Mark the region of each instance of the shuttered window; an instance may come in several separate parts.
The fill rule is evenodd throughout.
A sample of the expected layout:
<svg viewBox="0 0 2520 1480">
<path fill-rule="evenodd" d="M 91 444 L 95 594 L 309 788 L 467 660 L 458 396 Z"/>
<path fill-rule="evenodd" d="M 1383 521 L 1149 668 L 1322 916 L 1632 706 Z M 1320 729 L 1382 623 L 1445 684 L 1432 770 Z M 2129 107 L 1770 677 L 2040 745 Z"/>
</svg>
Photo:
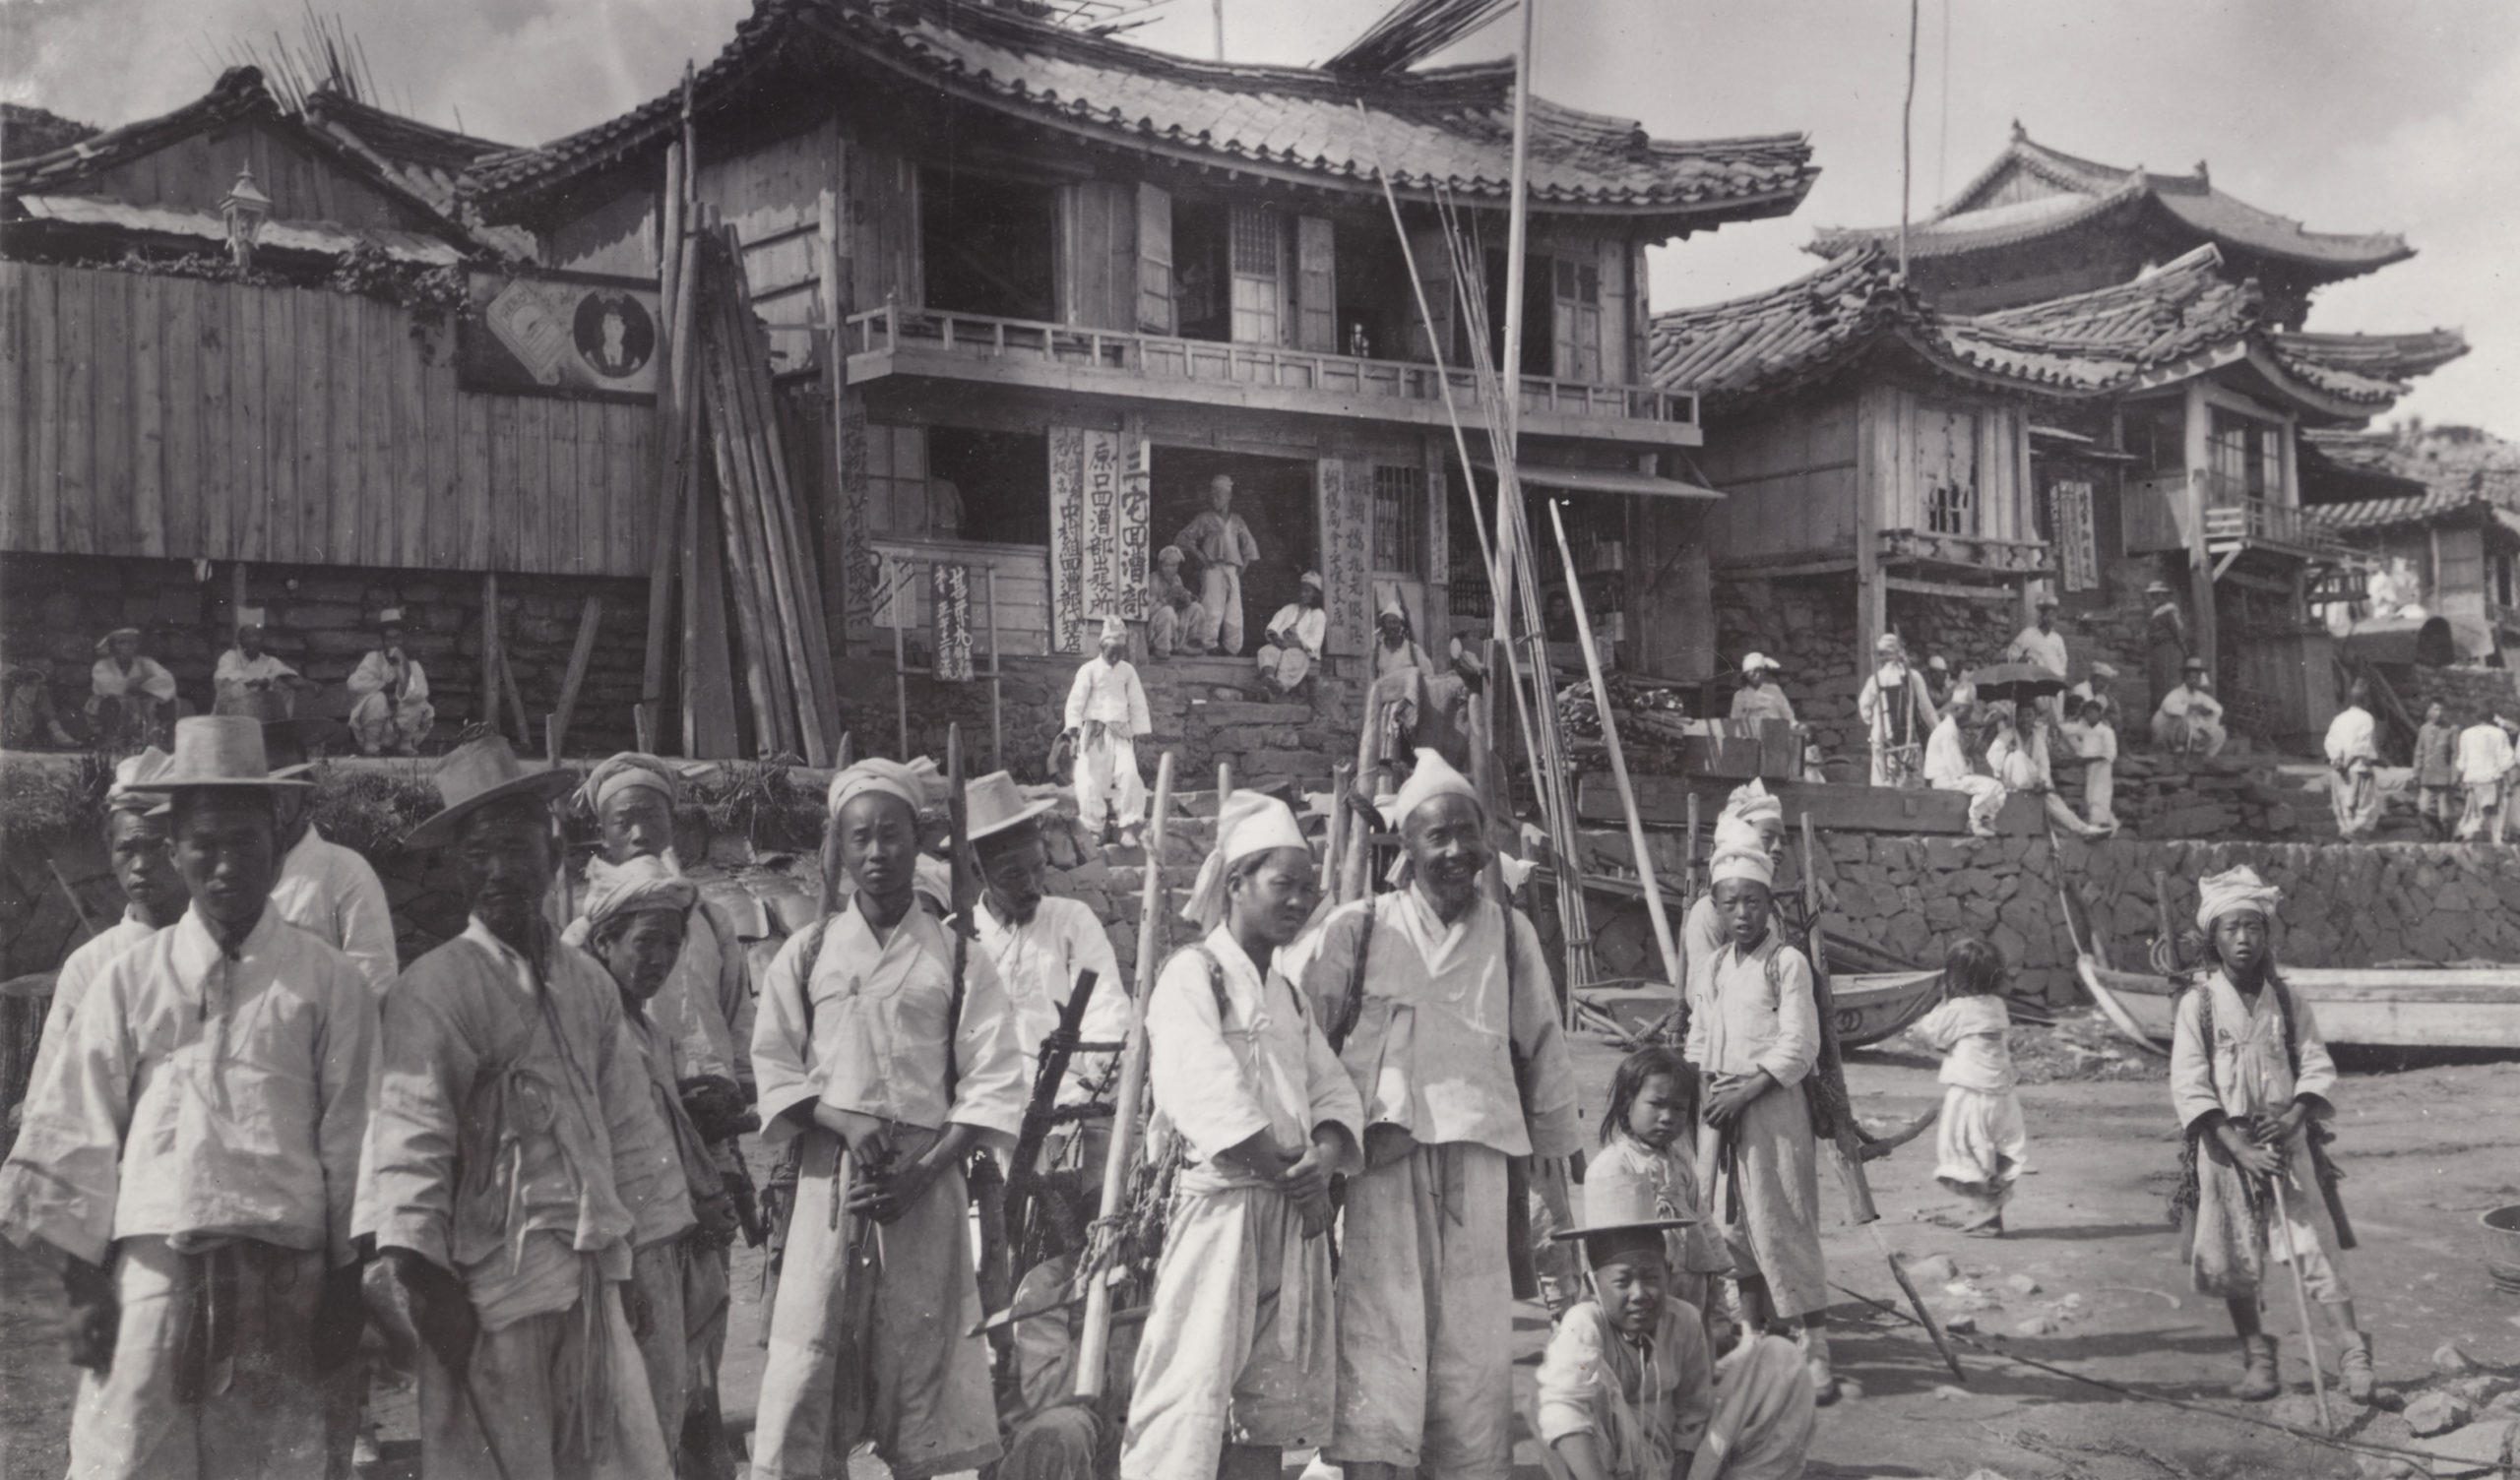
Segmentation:
<svg viewBox="0 0 2520 1480">
<path fill-rule="evenodd" d="M 1229 266 L 1231 278 L 1231 338 L 1239 343 L 1283 344 L 1285 222 L 1277 214 L 1238 206 L 1231 211 L 1229 237 Z"/>
</svg>

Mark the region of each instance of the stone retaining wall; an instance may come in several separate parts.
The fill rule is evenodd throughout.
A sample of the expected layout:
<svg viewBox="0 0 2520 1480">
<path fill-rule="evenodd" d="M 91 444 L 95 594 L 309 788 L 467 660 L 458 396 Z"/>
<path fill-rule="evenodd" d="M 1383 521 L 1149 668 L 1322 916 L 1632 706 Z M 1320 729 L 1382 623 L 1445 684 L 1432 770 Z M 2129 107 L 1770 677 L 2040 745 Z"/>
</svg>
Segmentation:
<svg viewBox="0 0 2520 1480">
<path fill-rule="evenodd" d="M 118 626 L 136 626 L 144 631 L 143 650 L 174 673 L 180 698 L 198 713 L 211 710 L 215 662 L 231 642 L 230 569 L 221 562 L 206 582 L 184 561 L 12 554 L 0 557 L 7 641 L 35 647 L 51 664 L 56 708 L 69 714 L 84 706 L 96 639 Z M 408 614 L 407 648 L 427 673 L 438 720 L 431 749 L 443 749 L 475 714 L 479 687 L 481 579 L 471 573 L 260 565 L 249 568 L 247 600 L 269 611 L 268 648 L 329 692 L 301 701 L 301 712 L 346 713 L 345 679 L 375 641 L 372 619 L 381 608 L 400 605 Z M 558 702 L 586 595 L 604 596 L 603 617 L 572 723 L 571 752 L 598 752 L 630 746 L 644 660 L 647 592 L 645 582 L 616 579 L 502 576 L 500 629 L 532 725 L 537 725 Z"/>
<path fill-rule="evenodd" d="M 2016 992 L 2057 1005 L 2081 998 L 2055 884 L 2060 866 L 2107 939 L 2110 960 L 2121 968 L 2142 969 L 2156 929 L 2154 873 L 2167 873 L 2174 916 L 2184 926 L 2193 922 L 2198 878 L 2244 862 L 2286 893 L 2276 946 L 2279 960 L 2301 965 L 2335 966 L 2520 960 L 2520 844 L 2340 844 L 2114 840 L 2090 845 L 2068 838 L 2052 850 L 2047 837 L 1922 838 L 1842 832 L 1821 840 L 1820 873 L 1834 894 L 1825 925 L 1926 966 L 1964 933 L 1987 938 L 2019 971 Z M 1659 974 L 1649 921 L 1640 902 L 1605 912 L 1597 901 L 1596 952 L 1607 974 Z M 1790 869 L 1784 887 L 1796 888 L 1799 870 Z"/>
<path fill-rule="evenodd" d="M 2520 669 L 2409 666 L 2384 669 L 2386 678 L 2415 721 L 2421 724 L 2426 705 L 2436 701 L 2443 704 L 2452 722 L 2463 725 L 2481 722 L 2496 709 L 2520 719 L 2514 704 L 2520 704 Z"/>
</svg>

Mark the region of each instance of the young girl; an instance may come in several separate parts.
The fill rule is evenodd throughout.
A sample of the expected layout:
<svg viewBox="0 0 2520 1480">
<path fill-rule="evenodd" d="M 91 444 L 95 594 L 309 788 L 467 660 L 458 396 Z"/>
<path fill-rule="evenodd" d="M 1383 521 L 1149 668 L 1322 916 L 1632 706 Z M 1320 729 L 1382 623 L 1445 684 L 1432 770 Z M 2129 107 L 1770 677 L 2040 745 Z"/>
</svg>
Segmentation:
<svg viewBox="0 0 2520 1480">
<path fill-rule="evenodd" d="M 1975 1237 L 2000 1237 L 2003 1232 L 2003 1210 L 2026 1159 L 2026 1137 L 2007 1041 L 2009 1014 L 2000 995 L 2005 965 L 1999 953 L 1984 940 L 1964 937 L 1949 949 L 1943 973 L 1947 1000 L 1910 1029 L 1919 1039 L 1945 1055 L 1938 1080 L 1947 1087 L 1937 1130 L 1937 1180 L 1967 1201 L 1973 1210 L 1961 1231 Z"/>
<path fill-rule="evenodd" d="M 1670 1296 L 1709 1314 L 1715 1276 L 1730 1272 L 1732 1264 L 1720 1238 L 1699 1209 L 1692 1150 L 1681 1139 L 1696 1122 L 1699 1109 L 1698 1075 L 1675 1052 L 1664 1047 L 1645 1047 L 1628 1056 L 1615 1070 L 1601 1137 L 1603 1151 L 1586 1172 L 1584 1207 L 1588 1223 L 1598 1226 L 1683 1218 L 1690 1226 L 1670 1232 L 1666 1238 Z"/>
</svg>

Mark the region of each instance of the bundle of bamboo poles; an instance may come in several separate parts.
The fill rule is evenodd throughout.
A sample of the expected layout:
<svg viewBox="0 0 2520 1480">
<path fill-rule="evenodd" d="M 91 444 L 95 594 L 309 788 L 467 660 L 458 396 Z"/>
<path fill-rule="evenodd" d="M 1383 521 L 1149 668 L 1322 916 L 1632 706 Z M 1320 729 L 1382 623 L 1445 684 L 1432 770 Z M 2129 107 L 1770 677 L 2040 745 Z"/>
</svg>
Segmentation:
<svg viewBox="0 0 2520 1480">
<path fill-rule="evenodd" d="M 697 281 L 692 383 L 714 462 L 724 547 L 725 597 L 731 605 L 758 753 L 793 754 L 816 766 L 829 765 L 838 735 L 833 662 L 818 600 L 819 581 L 782 445 L 769 374 L 767 339 L 753 313 L 737 241 L 730 227 L 701 231 L 692 242 Z"/>
</svg>

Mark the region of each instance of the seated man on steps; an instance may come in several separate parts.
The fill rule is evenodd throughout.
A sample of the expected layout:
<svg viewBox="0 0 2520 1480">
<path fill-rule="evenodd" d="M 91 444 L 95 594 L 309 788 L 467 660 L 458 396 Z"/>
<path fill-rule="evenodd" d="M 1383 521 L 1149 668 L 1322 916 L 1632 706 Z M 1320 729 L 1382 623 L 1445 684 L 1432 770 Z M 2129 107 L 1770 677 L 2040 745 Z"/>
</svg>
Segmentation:
<svg viewBox="0 0 2520 1480">
<path fill-rule="evenodd" d="M 1298 599 L 1280 608 L 1264 630 L 1264 644 L 1256 655 L 1257 669 L 1264 680 L 1279 693 L 1292 693 L 1320 660 L 1327 632 L 1323 580 L 1317 572 L 1305 571 L 1300 578 Z"/>
</svg>

